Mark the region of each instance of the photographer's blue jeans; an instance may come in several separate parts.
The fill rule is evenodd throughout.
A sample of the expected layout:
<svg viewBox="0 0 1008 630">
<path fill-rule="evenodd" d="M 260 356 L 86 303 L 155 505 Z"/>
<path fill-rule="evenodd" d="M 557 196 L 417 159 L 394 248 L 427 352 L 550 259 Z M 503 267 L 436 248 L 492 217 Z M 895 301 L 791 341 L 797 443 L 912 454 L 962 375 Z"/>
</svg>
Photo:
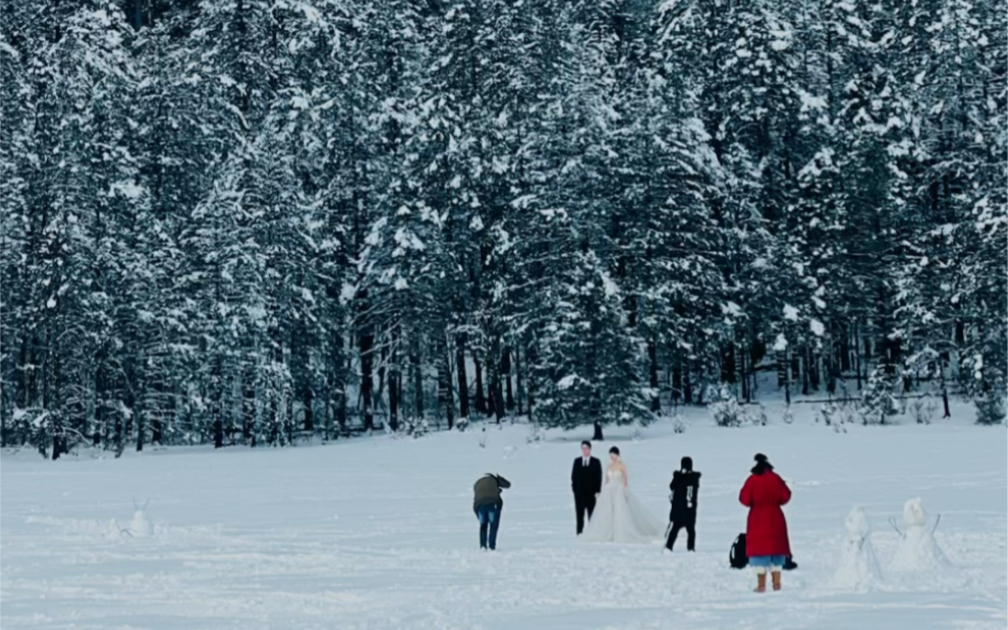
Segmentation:
<svg viewBox="0 0 1008 630">
<path fill-rule="evenodd" d="M 492 550 L 496 548 L 496 542 L 500 519 L 500 511 L 496 505 L 480 506 L 475 512 L 480 523 L 480 544 L 481 548 L 488 548 Z"/>
</svg>

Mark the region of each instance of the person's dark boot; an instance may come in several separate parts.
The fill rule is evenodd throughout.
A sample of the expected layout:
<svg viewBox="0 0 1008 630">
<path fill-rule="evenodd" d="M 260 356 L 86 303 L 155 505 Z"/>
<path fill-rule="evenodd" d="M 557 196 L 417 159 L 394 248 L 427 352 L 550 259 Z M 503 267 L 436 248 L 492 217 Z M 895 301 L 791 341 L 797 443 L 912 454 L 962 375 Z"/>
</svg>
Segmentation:
<svg viewBox="0 0 1008 630">
<path fill-rule="evenodd" d="M 781 573 L 778 571 L 773 571 L 772 574 L 772 587 L 774 591 L 781 591 Z"/>
<path fill-rule="evenodd" d="M 766 593 L 766 573 L 758 573 L 757 576 L 757 585 L 755 589 L 756 593 Z"/>
</svg>

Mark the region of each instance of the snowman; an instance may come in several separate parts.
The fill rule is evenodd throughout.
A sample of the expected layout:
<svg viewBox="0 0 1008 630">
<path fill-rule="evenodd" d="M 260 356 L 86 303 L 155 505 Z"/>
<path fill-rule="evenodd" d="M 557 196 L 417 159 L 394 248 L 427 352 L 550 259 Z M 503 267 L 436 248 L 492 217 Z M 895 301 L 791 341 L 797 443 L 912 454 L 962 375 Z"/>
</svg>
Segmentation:
<svg viewBox="0 0 1008 630">
<path fill-rule="evenodd" d="M 898 571 L 916 571 L 937 569 L 950 563 L 934 538 L 933 529 L 927 528 L 927 513 L 921 498 L 915 498 L 906 502 L 903 510 L 906 529 L 893 560 L 891 569 Z"/>
<path fill-rule="evenodd" d="M 129 527 L 124 531 L 134 538 L 144 538 L 151 537 L 154 533 L 154 527 L 146 513 L 146 502 L 143 506 L 135 505 L 135 511 Z"/>
<path fill-rule="evenodd" d="M 866 514 L 861 507 L 855 506 L 846 518 L 845 523 L 847 535 L 845 545 L 840 564 L 834 576 L 834 585 L 839 588 L 855 590 L 869 590 L 881 584 L 881 573 L 874 549 L 870 539 L 871 529 Z"/>
<path fill-rule="evenodd" d="M 128 531 L 135 538 L 145 538 L 153 535 L 153 528 L 152 524 L 148 518 L 144 509 L 137 509 L 134 514 Z"/>
</svg>

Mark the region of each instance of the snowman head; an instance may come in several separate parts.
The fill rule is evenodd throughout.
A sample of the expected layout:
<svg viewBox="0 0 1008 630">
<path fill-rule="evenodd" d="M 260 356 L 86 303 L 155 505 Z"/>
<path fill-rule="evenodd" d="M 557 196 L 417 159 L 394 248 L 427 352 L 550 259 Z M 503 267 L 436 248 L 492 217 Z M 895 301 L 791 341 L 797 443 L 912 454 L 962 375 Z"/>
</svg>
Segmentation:
<svg viewBox="0 0 1008 630">
<path fill-rule="evenodd" d="M 859 538 L 866 538 L 870 532 L 870 528 L 867 517 L 863 509 L 859 506 L 855 506 L 847 516 L 845 522 L 846 528 L 849 536 Z"/>
<path fill-rule="evenodd" d="M 927 514 L 921 498 L 914 498 L 906 502 L 903 512 L 905 521 L 908 526 L 922 526 L 926 524 Z"/>
</svg>

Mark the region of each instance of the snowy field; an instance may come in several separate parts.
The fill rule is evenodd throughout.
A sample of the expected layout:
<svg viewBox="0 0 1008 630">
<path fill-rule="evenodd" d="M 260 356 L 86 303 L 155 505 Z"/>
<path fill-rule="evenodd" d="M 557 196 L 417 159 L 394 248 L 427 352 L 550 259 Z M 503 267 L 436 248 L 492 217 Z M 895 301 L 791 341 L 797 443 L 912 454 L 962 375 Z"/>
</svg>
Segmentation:
<svg viewBox="0 0 1008 630">
<path fill-rule="evenodd" d="M 699 410 L 680 435 L 665 421 L 643 430 L 613 428 L 595 455 L 618 443 L 628 467 L 631 488 L 663 521 L 667 516 L 668 481 L 681 456 L 690 454 L 701 472 L 697 554 L 663 554 L 660 542 L 650 546 L 593 545 L 576 541 L 569 475 L 583 432 L 548 432 L 541 442 L 528 444 L 529 428 L 519 425 L 410 439 L 375 438 L 282 449 L 184 449 L 126 454 L 118 461 L 87 452 L 53 463 L 26 451 L 2 454 L 0 624 L 3 630 L 40 629 L 411 629 L 562 630 L 671 628 L 680 629 L 1002 629 L 1006 627 L 1008 499 L 1005 427 L 975 427 L 963 421 L 935 421 L 931 426 L 847 427 L 845 434 L 801 419 L 793 425 L 719 429 Z M 795 492 L 787 513 L 798 570 L 785 574 L 783 593 L 752 594 L 753 575 L 727 568 L 728 547 L 746 521 L 736 497 L 756 451 L 766 452 Z M 942 514 L 934 537 L 950 563 L 935 570 L 898 570 L 892 566 L 902 540 L 886 521 L 892 516 L 903 530 L 903 503 L 922 497 L 930 525 Z M 882 578 L 861 588 L 840 588 L 835 578 L 846 546 L 845 519 L 855 504 L 863 506 L 873 530 L 871 539 Z M 506 492 L 498 552 L 480 553 L 471 502 L 471 484 L 486 471 L 499 472 L 514 483 Z M 147 504 L 148 523 L 133 522 L 134 503 Z"/>
</svg>

